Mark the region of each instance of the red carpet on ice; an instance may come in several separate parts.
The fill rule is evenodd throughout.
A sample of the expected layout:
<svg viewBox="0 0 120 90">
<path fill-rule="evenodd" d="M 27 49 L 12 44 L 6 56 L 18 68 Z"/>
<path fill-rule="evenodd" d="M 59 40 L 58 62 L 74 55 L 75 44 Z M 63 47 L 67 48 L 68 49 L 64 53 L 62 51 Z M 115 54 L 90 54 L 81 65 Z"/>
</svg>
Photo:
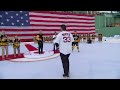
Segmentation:
<svg viewBox="0 0 120 90">
<path fill-rule="evenodd" d="M 55 58 L 59 56 L 59 51 L 55 51 L 55 52 L 51 50 L 52 51 L 48 51 L 44 50 L 42 54 L 40 54 L 38 53 L 38 49 L 30 44 L 25 44 L 25 46 L 28 50 L 29 51 L 25 53 L 21 53 L 21 57 L 20 55 L 19 58 L 17 54 L 15 59 L 14 54 L 9 55 L 9 60 L 8 58 L 7 60 L 5 55 L 5 60 L 16 62 L 31 62 L 38 61 L 49 60 Z M 2 56 L 0 56 L 0 61 L 2 61 Z"/>
<path fill-rule="evenodd" d="M 25 44 L 26 48 L 30 51 L 32 51 L 39 50 L 33 46 L 29 44 Z"/>
<path fill-rule="evenodd" d="M 17 59 L 22 58 L 24 58 L 23 52 L 20 56 L 16 55 L 16 58 L 14 56 L 14 54 L 9 55 L 9 58 L 11 59 L 6 59 L 6 55 L 5 57 L 5 60 L 8 60 L 19 58 Z M 0 56 L 0 61 L 2 61 L 2 56 Z"/>
</svg>

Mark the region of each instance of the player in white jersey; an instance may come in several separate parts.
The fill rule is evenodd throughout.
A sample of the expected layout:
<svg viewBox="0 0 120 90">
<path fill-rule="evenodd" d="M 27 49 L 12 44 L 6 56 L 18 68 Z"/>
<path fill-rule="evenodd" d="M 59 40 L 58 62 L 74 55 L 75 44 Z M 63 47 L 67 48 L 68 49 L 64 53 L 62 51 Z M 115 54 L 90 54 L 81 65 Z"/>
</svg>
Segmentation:
<svg viewBox="0 0 120 90">
<path fill-rule="evenodd" d="M 57 38 L 57 33 L 55 32 L 53 36 L 53 49 L 54 53 L 56 49 L 57 51 L 57 44 L 55 42 L 56 36 Z"/>
<path fill-rule="evenodd" d="M 55 42 L 58 43 L 60 52 L 60 56 L 62 61 L 64 72 L 63 77 L 69 77 L 69 57 L 72 51 L 72 50 L 71 46 L 72 48 L 72 43 L 74 40 L 73 36 L 70 32 L 66 31 L 66 26 L 65 25 L 61 25 L 62 32 L 59 33 L 56 38 Z"/>
</svg>

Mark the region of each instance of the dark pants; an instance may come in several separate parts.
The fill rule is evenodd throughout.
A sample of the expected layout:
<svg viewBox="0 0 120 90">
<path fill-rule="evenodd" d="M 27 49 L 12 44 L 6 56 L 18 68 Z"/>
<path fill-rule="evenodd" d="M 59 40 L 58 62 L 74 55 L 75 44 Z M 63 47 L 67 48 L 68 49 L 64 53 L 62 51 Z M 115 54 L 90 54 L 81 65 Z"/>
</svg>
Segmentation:
<svg viewBox="0 0 120 90">
<path fill-rule="evenodd" d="M 101 42 L 102 40 L 102 38 L 98 38 L 98 41 Z"/>
<path fill-rule="evenodd" d="M 53 51 L 57 50 L 59 46 L 59 44 L 58 43 L 54 43 L 53 47 L 54 45 L 53 50 Z"/>
<path fill-rule="evenodd" d="M 78 43 L 79 42 L 72 42 L 72 46 L 79 46 Z"/>
<path fill-rule="evenodd" d="M 91 38 L 90 40 L 89 38 L 87 41 L 88 44 L 91 44 L 92 42 Z"/>
<path fill-rule="evenodd" d="M 64 74 L 67 75 L 69 74 L 69 58 L 70 54 L 65 55 L 61 53 L 60 54 L 60 55 L 63 67 L 64 71 Z"/>
<path fill-rule="evenodd" d="M 38 46 L 39 54 L 42 53 L 43 53 L 43 43 L 39 43 L 38 41 Z"/>
<path fill-rule="evenodd" d="M 55 51 L 57 48 L 57 43 L 54 43 L 53 47 L 53 51 Z"/>
</svg>

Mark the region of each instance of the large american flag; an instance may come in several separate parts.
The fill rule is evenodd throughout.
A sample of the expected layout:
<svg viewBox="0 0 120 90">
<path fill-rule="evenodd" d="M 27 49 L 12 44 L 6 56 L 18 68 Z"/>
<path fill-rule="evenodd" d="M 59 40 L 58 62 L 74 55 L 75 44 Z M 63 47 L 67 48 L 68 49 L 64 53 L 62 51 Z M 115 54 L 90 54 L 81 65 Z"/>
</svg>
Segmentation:
<svg viewBox="0 0 120 90">
<path fill-rule="evenodd" d="M 95 17 L 92 15 L 79 14 L 75 14 L 63 12 L 45 11 L 0 11 L 0 31 L 5 30 L 6 34 L 10 37 L 17 35 L 24 41 L 25 40 L 29 40 L 31 41 L 35 35 L 39 33 L 40 30 L 42 30 L 44 36 L 51 35 L 53 35 L 55 31 L 58 32 L 60 32 L 60 25 L 65 24 L 67 26 L 67 30 L 71 32 L 72 33 L 75 31 L 73 30 L 78 30 L 76 31 L 80 34 L 82 34 L 87 33 L 85 34 L 91 33 L 89 34 L 95 33 Z"/>
</svg>

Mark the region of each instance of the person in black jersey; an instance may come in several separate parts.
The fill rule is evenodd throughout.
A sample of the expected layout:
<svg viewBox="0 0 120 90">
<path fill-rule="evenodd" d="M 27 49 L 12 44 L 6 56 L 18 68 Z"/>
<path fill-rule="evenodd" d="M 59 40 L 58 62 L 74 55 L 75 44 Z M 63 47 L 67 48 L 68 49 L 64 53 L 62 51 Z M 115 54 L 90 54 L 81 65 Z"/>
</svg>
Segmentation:
<svg viewBox="0 0 120 90">
<path fill-rule="evenodd" d="M 96 35 L 94 34 L 92 34 L 92 40 L 94 43 Z"/>
<path fill-rule="evenodd" d="M 38 43 L 38 48 L 39 54 L 42 54 L 43 52 L 43 35 L 41 29 L 40 32 L 36 37 L 36 39 Z"/>
<path fill-rule="evenodd" d="M 0 45 L 2 49 L 2 60 L 5 60 L 5 49 L 6 51 L 6 59 L 9 59 L 8 54 L 8 49 L 9 41 L 7 35 L 6 35 L 4 30 L 3 30 L 1 35 L 0 36 Z"/>
<path fill-rule="evenodd" d="M 102 41 L 103 35 L 102 33 L 100 36 L 100 40 Z"/>
<path fill-rule="evenodd" d="M 80 40 L 79 35 L 78 36 L 76 31 L 74 31 L 74 36 L 73 34 L 74 42 L 72 42 L 72 52 L 75 46 L 76 46 L 79 53 L 79 38 Z"/>
<path fill-rule="evenodd" d="M 102 33 L 98 34 L 98 41 L 101 42 L 102 42 L 103 35 L 101 34 Z"/>
<path fill-rule="evenodd" d="M 89 44 L 93 43 L 92 42 L 90 34 L 87 34 L 87 43 Z"/>
<path fill-rule="evenodd" d="M 20 39 L 18 39 L 18 35 L 17 37 L 16 35 L 13 41 L 13 45 L 14 53 L 14 57 L 16 57 L 16 49 L 18 52 L 18 56 L 20 56 Z"/>
<path fill-rule="evenodd" d="M 91 38 L 89 32 L 87 35 L 87 41 Z"/>
<path fill-rule="evenodd" d="M 83 34 L 83 42 L 87 41 L 86 40 L 86 34 Z"/>
</svg>

